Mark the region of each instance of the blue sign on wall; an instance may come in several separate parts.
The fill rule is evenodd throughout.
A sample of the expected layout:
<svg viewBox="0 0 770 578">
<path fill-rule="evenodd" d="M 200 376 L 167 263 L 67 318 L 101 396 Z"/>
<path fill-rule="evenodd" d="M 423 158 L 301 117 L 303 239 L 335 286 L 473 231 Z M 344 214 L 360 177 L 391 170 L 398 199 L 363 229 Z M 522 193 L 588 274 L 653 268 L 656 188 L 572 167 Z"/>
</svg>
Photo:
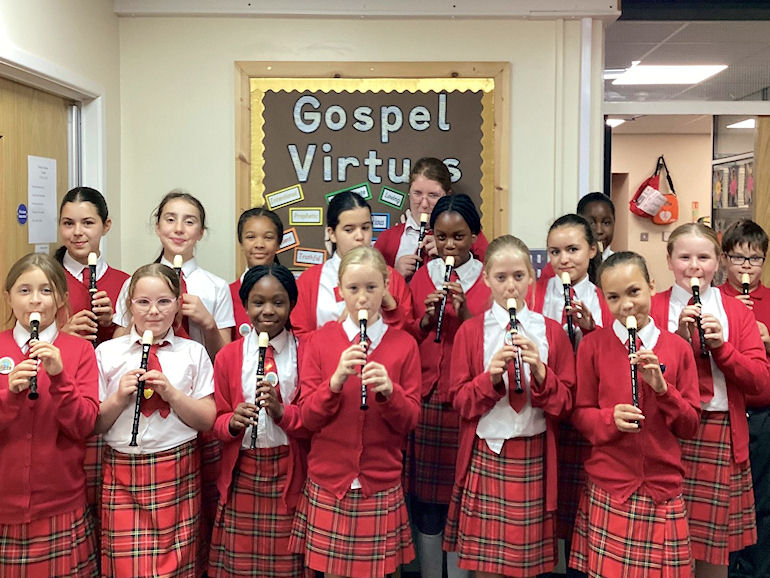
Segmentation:
<svg viewBox="0 0 770 578">
<path fill-rule="evenodd" d="M 22 225 L 26 224 L 28 218 L 28 214 L 26 205 L 20 204 L 17 209 L 17 218 L 18 222 Z"/>
</svg>

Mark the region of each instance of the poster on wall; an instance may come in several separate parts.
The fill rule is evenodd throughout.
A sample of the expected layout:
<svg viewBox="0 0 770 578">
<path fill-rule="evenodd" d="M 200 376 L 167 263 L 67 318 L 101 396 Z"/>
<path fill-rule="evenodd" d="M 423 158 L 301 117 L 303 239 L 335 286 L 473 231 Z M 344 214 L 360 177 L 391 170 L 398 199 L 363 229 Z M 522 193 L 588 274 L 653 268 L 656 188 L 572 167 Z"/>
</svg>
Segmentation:
<svg viewBox="0 0 770 578">
<path fill-rule="evenodd" d="M 335 195 L 348 190 L 360 195 L 373 207 L 374 238 L 384 229 L 403 221 L 409 207 L 408 182 L 412 164 L 424 156 L 436 157 L 444 161 L 451 173 L 454 191 L 470 194 L 483 216 L 485 205 L 492 208 L 494 143 L 494 78 L 370 79 L 251 78 L 251 206 L 265 206 L 276 212 L 292 235 L 291 243 L 286 242 L 287 261 L 297 270 L 326 260 L 329 249 L 325 233 L 327 204 Z"/>
</svg>

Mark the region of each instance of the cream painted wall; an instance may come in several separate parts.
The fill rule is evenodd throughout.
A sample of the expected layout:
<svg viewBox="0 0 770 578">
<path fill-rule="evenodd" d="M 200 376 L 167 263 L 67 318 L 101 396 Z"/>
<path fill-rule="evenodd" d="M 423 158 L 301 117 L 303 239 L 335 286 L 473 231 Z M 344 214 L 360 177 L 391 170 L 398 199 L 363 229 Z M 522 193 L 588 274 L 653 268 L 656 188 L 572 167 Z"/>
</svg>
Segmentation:
<svg viewBox="0 0 770 578">
<path fill-rule="evenodd" d="M 103 142 L 90 142 L 86 154 L 89 167 L 86 173 L 100 180 L 104 184 L 100 187 L 107 199 L 114 225 L 106 243 L 108 260 L 120 266 L 121 205 L 120 186 L 120 93 L 118 17 L 113 12 L 112 2 L 104 0 L 0 0 L 0 57 L 7 53 L 23 53 L 33 72 L 38 65 L 48 73 L 61 78 L 78 78 L 100 93 L 101 101 L 97 114 L 103 114 Z M 106 150 L 106 158 L 98 158 L 101 150 Z M 98 186 L 86 179 L 84 185 Z"/>
<path fill-rule="evenodd" d="M 511 229 L 534 247 L 544 246 L 547 227 L 555 215 L 574 208 L 578 197 L 578 109 L 580 53 L 580 21 L 547 21 L 335 19 L 203 18 L 120 18 L 120 57 L 122 122 L 121 175 L 123 221 L 121 262 L 128 271 L 157 255 L 160 246 L 151 229 L 150 214 L 162 195 L 173 187 L 186 187 L 203 201 L 208 213 L 210 233 L 198 246 L 198 259 L 204 267 L 227 279 L 235 278 L 234 123 L 234 60 L 360 61 L 508 61 L 512 62 Z M 601 138 L 592 135 L 591 189 L 601 189 Z M 601 23 L 593 24 L 593 62 L 600 62 L 603 29 Z M 595 66 L 593 87 L 601 88 L 601 65 Z M 595 121 L 591 129 L 601 132 L 601 121 Z M 601 102 L 601 91 L 594 95 L 595 104 Z M 600 115 L 599 103 L 592 108 Z"/>
<path fill-rule="evenodd" d="M 612 196 L 617 215 L 615 235 L 612 246 L 616 250 L 633 250 L 644 256 L 658 289 L 665 289 L 672 285 L 673 277 L 666 264 L 666 243 L 662 238 L 663 232 L 675 229 L 678 225 L 692 221 L 692 201 L 699 202 L 699 217 L 710 215 L 712 139 L 710 134 L 620 135 L 615 134 L 612 141 L 612 171 L 615 181 L 623 180 L 621 176 L 627 174 L 625 190 L 616 190 L 614 185 Z M 628 208 L 629 200 L 643 180 L 652 175 L 657 157 L 663 154 L 671 171 L 679 203 L 679 220 L 668 226 L 654 225 L 651 220 L 632 215 Z M 649 240 L 645 242 L 640 241 L 641 233 L 647 233 Z M 667 184 L 662 190 L 667 193 Z"/>
</svg>

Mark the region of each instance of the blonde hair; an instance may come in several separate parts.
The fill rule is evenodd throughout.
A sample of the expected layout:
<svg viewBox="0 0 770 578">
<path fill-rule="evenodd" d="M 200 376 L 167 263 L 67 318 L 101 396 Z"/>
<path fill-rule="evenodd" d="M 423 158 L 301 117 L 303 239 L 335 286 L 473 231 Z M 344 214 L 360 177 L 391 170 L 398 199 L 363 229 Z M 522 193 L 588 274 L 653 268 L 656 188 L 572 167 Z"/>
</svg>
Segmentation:
<svg viewBox="0 0 770 578">
<path fill-rule="evenodd" d="M 711 241 L 714 247 L 716 257 L 721 256 L 721 243 L 715 230 L 699 222 L 693 222 L 680 225 L 671 232 L 667 245 L 667 252 L 670 257 L 673 251 L 676 240 L 687 235 L 694 235 Z"/>
<path fill-rule="evenodd" d="M 165 264 L 157 263 L 151 263 L 140 267 L 134 272 L 131 278 L 126 298 L 126 310 L 131 318 L 133 317 L 131 311 L 132 300 L 137 283 L 141 278 L 152 277 L 162 279 L 177 299 L 181 296 L 181 285 L 179 277 L 175 270 Z"/>
<path fill-rule="evenodd" d="M 381 273 L 387 286 L 389 273 L 387 265 L 381 253 L 372 247 L 368 246 L 360 246 L 351 250 L 342 257 L 338 274 L 338 280 L 341 285 L 343 276 L 349 265 L 357 265 L 368 264 Z"/>
<path fill-rule="evenodd" d="M 485 253 L 484 266 L 484 270 L 488 273 L 493 261 L 504 251 L 509 251 L 513 253 L 524 261 L 528 271 L 533 280 L 536 276 L 530 257 L 530 251 L 526 244 L 518 238 L 512 235 L 506 234 L 495 238 L 489 245 Z"/>
<path fill-rule="evenodd" d="M 52 257 L 41 253 L 31 253 L 22 257 L 13 264 L 8 273 L 5 284 L 5 290 L 8 295 L 21 275 L 34 268 L 41 270 L 46 277 L 53 290 L 54 303 L 56 308 L 55 320 L 60 328 L 67 320 L 69 316 L 68 286 L 65 272 L 61 264 Z M 12 310 L 8 321 L 11 325 L 17 321 Z"/>
</svg>

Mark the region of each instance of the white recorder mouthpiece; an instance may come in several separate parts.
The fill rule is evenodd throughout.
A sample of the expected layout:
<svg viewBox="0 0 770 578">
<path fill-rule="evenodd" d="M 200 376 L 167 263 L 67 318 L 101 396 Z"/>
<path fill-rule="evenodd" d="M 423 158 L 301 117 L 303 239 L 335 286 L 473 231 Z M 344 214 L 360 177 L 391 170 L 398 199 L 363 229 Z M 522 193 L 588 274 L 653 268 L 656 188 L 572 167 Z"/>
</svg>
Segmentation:
<svg viewBox="0 0 770 578">
<path fill-rule="evenodd" d="M 690 280 L 691 289 L 692 288 L 696 288 L 694 287 L 700 288 L 700 286 L 699 279 L 696 277 L 692 277 Z"/>
<path fill-rule="evenodd" d="M 142 337 L 142 344 L 145 345 L 152 345 L 153 341 L 153 332 L 150 330 L 145 330 Z"/>
<path fill-rule="evenodd" d="M 563 285 L 571 285 L 571 278 L 568 272 L 563 272 L 561 275 L 561 280 Z"/>
<path fill-rule="evenodd" d="M 626 328 L 629 330 L 633 329 L 634 330 L 638 329 L 637 328 L 637 322 L 635 317 L 633 316 L 628 316 L 626 320 Z"/>
<path fill-rule="evenodd" d="M 454 256 L 448 256 L 445 258 L 445 262 L 446 266 L 453 267 L 454 267 L 455 261 L 455 260 Z"/>
<path fill-rule="evenodd" d="M 750 278 L 749 274 L 743 272 L 741 280 L 742 284 L 746 284 L 746 285 L 750 284 Z"/>
<path fill-rule="evenodd" d="M 368 320 L 368 311 L 365 309 L 360 309 L 358 312 L 358 319 L 359 321 L 364 320 Z"/>
<path fill-rule="evenodd" d="M 38 312 L 31 312 L 29 316 L 29 321 L 32 322 L 38 322 L 38 324 L 41 320 L 41 314 Z"/>
<path fill-rule="evenodd" d="M 512 309 L 516 309 L 517 305 L 516 300 L 515 298 L 508 298 L 506 302 L 506 307 L 508 310 Z"/>
<path fill-rule="evenodd" d="M 173 267 L 176 269 L 181 269 L 183 265 L 183 256 L 178 254 L 174 256 L 173 261 Z"/>
<path fill-rule="evenodd" d="M 428 213 L 421 213 L 420 216 L 420 223 L 427 223 L 429 219 L 429 217 Z"/>
<path fill-rule="evenodd" d="M 90 252 L 88 256 L 88 261 L 87 261 L 89 266 L 93 266 L 97 265 L 98 257 L 96 253 L 94 252 Z"/>
<path fill-rule="evenodd" d="M 258 347 L 263 348 L 267 348 L 269 345 L 269 336 L 267 332 L 260 332 L 258 336 Z"/>
</svg>

